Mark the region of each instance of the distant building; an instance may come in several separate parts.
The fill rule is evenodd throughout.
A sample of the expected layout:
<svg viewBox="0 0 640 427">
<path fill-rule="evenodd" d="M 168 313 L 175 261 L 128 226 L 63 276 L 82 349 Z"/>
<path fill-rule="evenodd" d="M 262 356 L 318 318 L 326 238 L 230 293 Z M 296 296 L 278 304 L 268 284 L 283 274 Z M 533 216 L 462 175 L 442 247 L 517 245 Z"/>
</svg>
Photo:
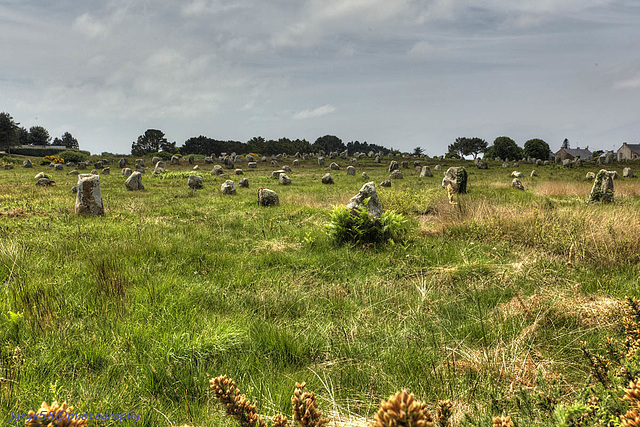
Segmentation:
<svg viewBox="0 0 640 427">
<path fill-rule="evenodd" d="M 640 144 L 628 144 L 625 141 L 622 146 L 617 150 L 617 156 L 618 160 L 633 160 L 640 159 Z"/>
<path fill-rule="evenodd" d="M 35 149 L 57 149 L 64 150 L 68 147 L 65 146 L 51 145 L 45 145 L 47 146 L 41 145 L 22 145 L 18 148 Z"/>
<path fill-rule="evenodd" d="M 573 160 L 578 157 L 584 161 L 589 161 L 593 159 L 592 154 L 590 150 L 589 151 L 588 146 L 582 149 L 578 147 L 574 149 L 570 148 L 561 148 L 557 153 L 556 151 L 555 156 L 560 157 L 562 161 L 566 159 Z"/>
</svg>

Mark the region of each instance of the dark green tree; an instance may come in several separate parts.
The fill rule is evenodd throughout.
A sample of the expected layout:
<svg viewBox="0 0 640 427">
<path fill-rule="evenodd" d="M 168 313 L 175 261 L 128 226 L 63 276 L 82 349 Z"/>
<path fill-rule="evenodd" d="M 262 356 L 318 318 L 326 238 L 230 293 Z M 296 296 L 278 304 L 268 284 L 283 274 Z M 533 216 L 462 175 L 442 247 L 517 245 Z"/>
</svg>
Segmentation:
<svg viewBox="0 0 640 427">
<path fill-rule="evenodd" d="M 29 131 L 28 140 L 29 145 L 41 145 L 39 146 L 49 145 L 51 141 L 51 137 L 48 131 L 44 127 L 40 126 L 32 126 Z"/>
<path fill-rule="evenodd" d="M 168 143 L 166 137 L 162 131 L 155 129 L 148 129 L 144 134 L 139 136 L 137 140 L 132 143 L 131 153 L 137 156 L 141 156 L 148 153 L 154 153 L 160 151 L 161 146 Z"/>
<path fill-rule="evenodd" d="M 493 145 L 487 149 L 492 157 L 498 157 L 504 160 L 507 159 L 514 160 L 522 158 L 524 154 L 522 148 L 517 145 L 511 138 L 504 136 L 500 136 L 495 139 Z"/>
<path fill-rule="evenodd" d="M 566 138 L 565 138 L 561 146 L 561 148 L 565 149 L 569 149 L 570 148 L 569 144 L 569 140 Z"/>
<path fill-rule="evenodd" d="M 545 160 L 549 159 L 551 152 L 549 145 L 543 140 L 535 138 L 536 139 L 531 139 L 525 142 L 524 147 L 524 153 L 525 157 L 530 157 L 538 159 Z"/>
<path fill-rule="evenodd" d="M 416 156 L 421 156 L 424 152 L 424 150 L 420 147 L 415 147 L 413 150 L 413 155 Z"/>
<path fill-rule="evenodd" d="M 28 145 L 29 143 L 29 134 L 28 130 L 21 126 L 20 126 L 17 131 L 18 137 L 21 146 L 22 145 Z"/>
<path fill-rule="evenodd" d="M 339 151 L 343 151 L 346 147 L 340 138 L 332 135 L 326 135 L 317 139 L 312 146 L 314 150 L 323 150 L 328 153 L 328 152 Z"/>
<path fill-rule="evenodd" d="M 459 153 L 460 157 L 469 155 L 473 155 L 474 161 L 479 153 L 483 153 L 487 149 L 488 143 L 484 140 L 480 138 L 476 137 L 471 138 L 463 137 L 458 137 L 454 143 L 448 146 L 448 151 Z"/>
<path fill-rule="evenodd" d="M 63 135 L 61 140 L 62 144 L 60 145 L 64 145 L 67 149 L 71 149 L 78 150 L 79 148 L 79 144 L 77 139 L 73 137 L 71 133 L 67 131 Z"/>
<path fill-rule="evenodd" d="M 0 115 L 0 149 L 5 151 L 10 154 L 10 149 L 15 146 L 20 145 L 19 134 L 19 123 L 15 123 L 13 117 L 9 113 L 3 112 Z"/>
</svg>

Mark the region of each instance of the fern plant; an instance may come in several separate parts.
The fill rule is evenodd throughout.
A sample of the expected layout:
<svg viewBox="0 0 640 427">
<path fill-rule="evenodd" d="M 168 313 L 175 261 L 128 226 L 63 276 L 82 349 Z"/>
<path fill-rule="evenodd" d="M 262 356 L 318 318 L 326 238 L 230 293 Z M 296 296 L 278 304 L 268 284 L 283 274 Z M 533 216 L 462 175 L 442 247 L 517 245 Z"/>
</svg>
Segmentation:
<svg viewBox="0 0 640 427">
<path fill-rule="evenodd" d="M 349 209 L 343 206 L 335 206 L 330 214 L 330 222 L 326 226 L 330 236 L 338 244 L 343 244 L 347 243 L 358 244 L 377 244 L 392 241 L 394 242 L 403 240 L 408 228 L 408 222 L 404 216 L 393 211 L 384 212 L 379 218 L 375 218 L 369 215 L 365 206 L 355 209 Z"/>
</svg>

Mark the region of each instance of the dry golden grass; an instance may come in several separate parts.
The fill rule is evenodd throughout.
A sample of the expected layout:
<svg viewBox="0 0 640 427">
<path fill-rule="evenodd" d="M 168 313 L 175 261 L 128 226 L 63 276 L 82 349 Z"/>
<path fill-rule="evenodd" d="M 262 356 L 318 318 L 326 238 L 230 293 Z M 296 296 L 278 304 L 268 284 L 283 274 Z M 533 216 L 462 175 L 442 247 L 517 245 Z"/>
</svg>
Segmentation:
<svg viewBox="0 0 640 427">
<path fill-rule="evenodd" d="M 585 199 L 589 196 L 593 183 L 588 181 L 582 182 L 556 181 L 543 181 L 533 187 L 532 191 L 537 195 L 542 196 L 563 196 L 584 197 Z"/>
</svg>

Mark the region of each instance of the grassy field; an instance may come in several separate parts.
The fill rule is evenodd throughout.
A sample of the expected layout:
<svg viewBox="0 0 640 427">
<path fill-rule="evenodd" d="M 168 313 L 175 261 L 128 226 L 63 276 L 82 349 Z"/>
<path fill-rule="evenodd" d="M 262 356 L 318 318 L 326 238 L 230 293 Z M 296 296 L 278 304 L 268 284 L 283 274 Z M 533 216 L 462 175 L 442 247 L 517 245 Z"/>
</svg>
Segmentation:
<svg viewBox="0 0 640 427">
<path fill-rule="evenodd" d="M 361 159 L 356 176 L 346 175 L 347 160 L 336 160 L 343 168 L 332 172 L 335 185 L 322 185 L 320 179 L 328 170 L 309 160 L 292 169 L 290 186 L 281 186 L 270 176 L 275 167 L 259 162 L 257 170 L 241 166 L 251 185 L 228 197 L 219 193 L 224 179 L 210 175 L 211 167 L 198 160 L 205 189 L 192 191 L 186 185 L 191 165 L 170 166 L 166 175 L 152 176 L 149 157 L 142 192 L 128 192 L 113 160 L 111 175 L 100 175 L 105 217 L 78 217 L 74 212 L 76 176 L 44 166 L 0 171 L 0 378 L 0 424 L 9 425 L 10 415 L 37 409 L 42 401 L 64 400 L 84 411 L 140 414 L 139 426 L 171 425 L 220 426 L 232 424 L 209 390 L 208 379 L 220 375 L 231 376 L 264 415 L 291 414 L 290 398 L 296 382 L 305 381 L 318 396 L 320 407 L 338 420 L 360 421 L 374 414 L 382 398 L 406 388 L 433 408 L 445 398 L 453 402 L 453 425 L 490 425 L 492 416 L 509 414 L 518 425 L 548 425 L 550 409 L 534 401 L 542 390 L 560 403 L 574 401 L 591 373 L 580 346 L 594 349 L 611 337 L 622 337 L 624 297 L 640 298 L 640 180 L 622 176 L 622 165 L 609 165 L 621 175 L 615 182 L 615 204 L 586 204 L 591 185 L 584 176 L 601 168 L 593 164 L 571 170 L 557 166 L 505 168 L 491 161 L 489 170 L 477 170 L 471 162 L 443 161 L 443 168 L 465 164 L 469 174 L 468 194 L 456 196 L 457 205 L 449 204 L 435 161 L 428 161 L 435 177 L 421 179 L 411 166 L 389 189 L 378 186 L 387 176 L 388 159 L 379 164 Z M 346 204 L 366 181 L 359 175 L 365 170 L 375 183 L 384 208 L 406 214 L 411 229 L 405 241 L 375 246 L 335 245 L 325 229 L 332 206 Z M 258 207 L 256 192 L 260 186 L 278 191 L 281 205 L 269 208 Z M 510 188 L 512 170 L 524 172 L 525 193 Z M 56 181 L 55 187 L 36 187 L 34 176 L 43 170 Z M 572 267 L 567 266 L 571 246 L 576 251 Z M 110 421 L 103 425 L 128 425 Z M 528 177 L 533 168 L 539 177 Z"/>
</svg>

